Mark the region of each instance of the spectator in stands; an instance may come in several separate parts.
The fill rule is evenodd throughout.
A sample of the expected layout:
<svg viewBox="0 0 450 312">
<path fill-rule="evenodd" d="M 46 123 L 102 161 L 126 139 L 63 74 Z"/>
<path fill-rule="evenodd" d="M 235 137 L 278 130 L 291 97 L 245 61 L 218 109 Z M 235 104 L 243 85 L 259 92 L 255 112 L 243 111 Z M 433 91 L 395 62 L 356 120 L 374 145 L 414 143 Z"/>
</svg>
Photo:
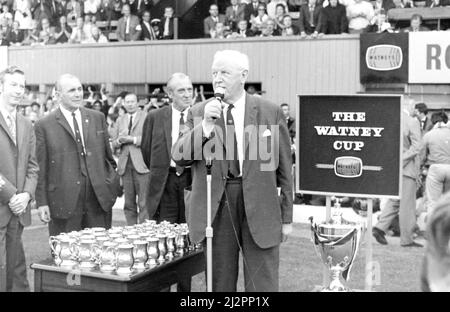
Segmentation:
<svg viewBox="0 0 450 312">
<path fill-rule="evenodd" d="M 22 43 L 22 45 L 32 45 L 37 43 L 39 39 L 39 30 L 37 29 L 38 27 L 38 22 L 34 20 L 32 20 L 31 27 L 28 31 L 27 29 L 26 32 L 24 40 Z"/>
<path fill-rule="evenodd" d="M 85 32 L 84 29 L 84 21 L 83 17 L 78 17 L 76 20 L 76 25 L 72 30 L 72 31 L 71 35 L 69 39 L 69 43 L 79 43 L 83 42 L 89 38 Z"/>
<path fill-rule="evenodd" d="M 275 23 L 273 20 L 269 19 L 266 23 L 266 27 L 263 29 L 262 30 L 260 35 L 261 37 L 265 37 L 280 36 L 279 30 L 275 29 Z"/>
<path fill-rule="evenodd" d="M 53 17 L 56 22 L 56 26 L 58 25 L 60 21 L 60 17 L 63 16 L 67 17 L 67 8 L 68 0 L 55 0 L 54 3 L 54 8 Z"/>
<path fill-rule="evenodd" d="M 206 17 L 203 22 L 204 26 L 204 36 L 210 38 L 208 37 L 214 38 L 216 38 L 212 36 L 217 34 L 216 25 L 217 23 L 221 23 L 223 26 L 225 23 L 225 16 L 221 14 L 219 14 L 219 10 L 217 5 L 215 4 L 211 4 L 209 10 L 210 16 Z M 221 28 L 220 25 L 219 28 Z"/>
<path fill-rule="evenodd" d="M 318 36 L 318 30 L 317 28 L 320 22 L 320 17 L 323 7 L 323 6 L 318 4 L 316 0 L 309 0 L 308 3 L 303 4 L 300 8 L 299 23 L 300 33 L 303 38 L 310 34 L 314 38 Z"/>
<path fill-rule="evenodd" d="M 9 40 L 10 45 L 16 45 L 20 46 L 21 45 L 23 40 L 24 40 L 24 36 L 23 32 L 20 28 L 19 22 L 18 21 L 14 21 L 12 30 L 7 38 L 8 42 Z"/>
<path fill-rule="evenodd" d="M 264 4 L 260 4 L 258 7 L 257 12 L 258 10 L 258 15 L 255 17 L 251 17 L 250 21 L 251 25 L 251 28 L 252 32 L 257 33 L 261 33 L 263 29 L 266 25 L 269 20 L 269 18 L 266 12 L 266 8 Z M 276 25 L 275 23 L 275 27 L 276 29 Z"/>
<path fill-rule="evenodd" d="M 85 15 L 89 14 L 92 15 L 96 15 L 100 6 L 101 2 L 100 0 L 85 0 L 84 3 L 84 13 Z"/>
<path fill-rule="evenodd" d="M 123 17 L 119 19 L 117 26 L 116 32 L 118 41 L 134 41 L 139 39 L 139 35 L 138 27 L 140 23 L 138 17 L 134 15 L 131 15 L 130 11 L 130 7 L 128 4 L 124 4 L 122 9 Z"/>
<path fill-rule="evenodd" d="M 373 2 L 372 3 L 372 4 L 374 8 L 374 16 L 370 22 L 370 24 L 368 27 L 368 31 L 371 32 L 381 32 L 383 27 L 386 27 L 385 23 L 389 23 L 387 21 L 387 11 L 395 7 L 393 0 L 377 0 Z"/>
<path fill-rule="evenodd" d="M 49 45 L 56 44 L 56 43 L 54 31 L 55 30 L 49 29 L 49 31 L 41 30 L 39 34 L 39 38 L 38 42 L 42 45 Z"/>
<path fill-rule="evenodd" d="M 29 0 L 14 0 L 14 7 L 15 9 L 14 20 L 19 22 L 20 28 L 21 30 L 30 29 L 31 25 L 32 17 L 30 7 L 31 9 L 31 4 Z"/>
<path fill-rule="evenodd" d="M 230 33 L 222 22 L 218 22 L 215 27 L 214 30 L 211 30 L 211 38 L 216 39 L 223 39 L 227 38 Z"/>
<path fill-rule="evenodd" d="M 56 43 L 67 43 L 72 33 L 72 28 L 67 24 L 67 20 L 66 16 L 61 16 L 59 20 L 59 24 L 56 26 L 55 33 L 55 37 Z"/>
<path fill-rule="evenodd" d="M 225 24 L 232 32 L 236 32 L 238 29 L 238 22 L 243 19 L 244 19 L 245 13 L 245 5 L 238 2 L 240 1 L 236 0 L 231 0 L 230 3 L 230 7 L 229 5 L 226 9 L 225 16 Z"/>
<path fill-rule="evenodd" d="M 122 2 L 119 0 L 111 0 L 112 2 L 113 7 L 112 14 L 112 20 L 116 20 L 115 21 L 120 19 L 122 15 Z"/>
<path fill-rule="evenodd" d="M 349 33 L 355 34 L 356 33 L 360 33 L 367 32 L 367 29 L 375 14 L 373 6 L 368 2 L 364 0 L 355 0 L 355 2 L 347 7 L 347 17 L 349 21 Z"/>
<path fill-rule="evenodd" d="M 336 0 L 329 0 L 329 5 L 322 9 L 321 18 L 321 22 L 319 27 L 318 32 L 322 34 L 339 34 L 348 32 L 348 21 L 346 15 L 346 11 L 345 7 Z"/>
<path fill-rule="evenodd" d="M 33 113 L 34 112 L 38 114 L 38 117 L 40 117 L 41 113 L 41 105 L 37 102 L 32 102 L 30 106 Z"/>
<path fill-rule="evenodd" d="M 276 28 L 281 32 L 284 27 L 283 21 L 284 17 L 286 14 L 285 6 L 282 4 L 277 4 L 274 18 L 271 18 L 275 21 L 276 25 Z"/>
<path fill-rule="evenodd" d="M 76 0 L 69 0 L 71 1 L 67 3 L 66 7 L 67 17 L 68 23 L 71 23 L 76 22 L 79 17 L 82 17 L 82 12 L 80 3 Z"/>
<path fill-rule="evenodd" d="M 31 0 L 31 12 L 33 16 L 33 19 L 37 20 L 39 23 L 42 19 L 46 18 L 50 21 L 52 17 L 51 2 L 51 0 Z"/>
<path fill-rule="evenodd" d="M 91 29 L 94 25 L 93 20 L 92 22 L 92 17 L 90 14 L 86 14 L 84 17 L 84 19 L 83 30 L 86 36 L 86 40 L 88 40 L 91 36 Z"/>
<path fill-rule="evenodd" d="M 238 22 L 238 30 L 227 36 L 229 37 L 226 38 L 240 38 L 253 37 L 254 35 L 254 33 L 249 29 L 248 28 L 248 24 L 246 20 L 244 19 L 243 19 Z"/>
<path fill-rule="evenodd" d="M 139 40 L 149 41 L 150 40 L 157 40 L 156 35 L 150 22 L 151 16 L 149 11 L 145 11 L 142 15 L 142 20 L 140 25 L 139 28 L 140 35 L 139 36 Z"/>
<path fill-rule="evenodd" d="M 105 21 L 109 22 L 112 20 L 113 10 L 113 6 L 111 2 L 111 0 L 102 0 L 96 15 L 98 21 Z"/>
<path fill-rule="evenodd" d="M 161 30 L 161 26 L 160 19 L 152 19 L 151 21 L 151 25 L 155 34 L 157 40 L 159 40 L 163 39 L 163 31 Z"/>
<path fill-rule="evenodd" d="M 5 4 L 2 4 L 2 12 L 0 14 L 0 19 L 4 19 L 11 20 L 13 19 L 13 15 L 11 13 L 9 9 L 9 7 L 7 3 L 3 3 Z"/>
<path fill-rule="evenodd" d="M 264 5 L 264 9 L 265 9 L 265 5 L 264 3 L 259 1 L 260 0 L 251 0 L 251 2 L 246 5 L 244 11 L 244 17 L 248 22 L 252 22 L 250 21 L 257 16 L 258 16 L 258 12 L 260 4 Z"/>
<path fill-rule="evenodd" d="M 403 32 L 414 32 L 425 31 L 429 31 L 428 27 L 422 26 L 422 23 L 423 19 L 421 15 L 417 14 L 413 14 L 410 21 L 410 26 L 404 29 L 403 28 Z"/>
<path fill-rule="evenodd" d="M 107 37 L 106 37 L 96 25 L 93 25 L 91 28 L 91 37 L 87 39 L 83 42 L 81 43 L 107 43 L 108 41 Z"/>
<path fill-rule="evenodd" d="M 5 38 L 5 34 L 4 32 L 0 32 L 0 46 L 9 46 L 9 41 Z"/>
<path fill-rule="evenodd" d="M 174 11 L 172 7 L 166 7 L 165 10 L 163 18 L 161 20 L 160 30 L 162 33 L 162 39 L 174 39 L 174 28 L 173 19 Z"/>
<path fill-rule="evenodd" d="M 293 25 L 292 21 L 292 17 L 288 14 L 286 14 L 283 20 L 284 28 L 282 29 L 281 36 L 290 36 L 299 35 L 300 33 L 299 28 L 295 25 Z"/>
<path fill-rule="evenodd" d="M 44 31 L 48 33 L 50 33 L 50 23 L 49 19 L 45 18 L 44 18 L 41 20 L 40 31 Z"/>
<path fill-rule="evenodd" d="M 289 13 L 288 6 L 285 0 L 271 0 L 270 3 L 267 4 L 267 13 L 270 19 L 275 19 L 276 15 L 277 6 L 281 4 L 284 8 L 284 14 Z"/>
<path fill-rule="evenodd" d="M 4 34 L 4 38 L 6 38 L 8 37 L 10 32 L 11 32 L 11 28 L 9 24 L 7 18 L 6 20 L 5 18 L 0 20 L 1 32 L 5 33 Z"/>
<path fill-rule="evenodd" d="M 137 3 L 136 7 L 137 15 L 141 18 L 145 11 L 151 12 L 150 11 L 152 7 L 152 3 L 151 0 L 136 0 L 135 2 Z"/>
</svg>

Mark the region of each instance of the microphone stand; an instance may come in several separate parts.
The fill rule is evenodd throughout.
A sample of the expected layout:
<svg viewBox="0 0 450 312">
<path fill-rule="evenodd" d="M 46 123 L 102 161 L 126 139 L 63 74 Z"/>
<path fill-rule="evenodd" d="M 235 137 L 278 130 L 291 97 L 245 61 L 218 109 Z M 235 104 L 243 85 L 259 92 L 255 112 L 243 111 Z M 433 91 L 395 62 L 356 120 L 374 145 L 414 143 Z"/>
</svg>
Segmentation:
<svg viewBox="0 0 450 312">
<path fill-rule="evenodd" d="M 206 158 L 207 182 L 207 225 L 205 231 L 207 243 L 207 292 L 212 292 L 212 245 L 213 231 L 211 217 L 212 212 L 211 211 L 211 188 L 212 178 L 211 174 L 212 160 L 211 158 Z"/>
</svg>

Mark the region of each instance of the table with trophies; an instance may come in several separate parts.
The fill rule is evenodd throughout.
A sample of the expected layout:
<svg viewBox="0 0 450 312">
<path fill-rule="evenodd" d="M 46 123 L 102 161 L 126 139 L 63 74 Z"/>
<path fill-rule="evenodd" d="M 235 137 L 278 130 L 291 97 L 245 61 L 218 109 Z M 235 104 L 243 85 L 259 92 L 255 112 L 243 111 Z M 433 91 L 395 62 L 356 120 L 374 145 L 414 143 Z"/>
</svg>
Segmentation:
<svg viewBox="0 0 450 312">
<path fill-rule="evenodd" d="M 88 228 L 77 232 L 63 233 L 49 238 L 52 258 L 42 262 L 31 264 L 35 277 L 35 291 L 158 291 L 169 287 L 174 284 L 178 284 L 178 290 L 190 291 L 190 285 L 191 277 L 205 270 L 205 261 L 202 246 L 192 244 L 189 239 L 189 231 L 186 224 L 173 224 L 166 222 L 157 223 L 148 219 L 145 223 L 122 227 L 113 227 L 107 230 L 103 228 Z"/>
</svg>

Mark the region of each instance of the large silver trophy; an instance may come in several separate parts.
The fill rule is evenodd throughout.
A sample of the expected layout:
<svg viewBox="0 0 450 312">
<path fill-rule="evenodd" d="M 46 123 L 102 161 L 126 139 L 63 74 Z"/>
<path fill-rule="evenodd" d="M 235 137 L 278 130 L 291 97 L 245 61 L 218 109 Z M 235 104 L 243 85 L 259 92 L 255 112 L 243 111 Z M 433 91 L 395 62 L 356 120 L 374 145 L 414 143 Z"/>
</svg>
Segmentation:
<svg viewBox="0 0 450 312">
<path fill-rule="evenodd" d="M 318 224 L 314 223 L 310 216 L 312 240 L 318 254 L 330 272 L 330 281 L 329 285 L 322 288 L 321 291 L 330 291 L 334 292 L 351 291 L 348 287 L 345 286 L 342 280 L 348 281 L 351 268 L 356 256 L 361 240 L 362 235 L 364 231 L 364 224 L 361 222 L 352 222 L 345 220 L 342 216 L 339 199 L 336 199 L 331 219 L 330 221 Z"/>
</svg>

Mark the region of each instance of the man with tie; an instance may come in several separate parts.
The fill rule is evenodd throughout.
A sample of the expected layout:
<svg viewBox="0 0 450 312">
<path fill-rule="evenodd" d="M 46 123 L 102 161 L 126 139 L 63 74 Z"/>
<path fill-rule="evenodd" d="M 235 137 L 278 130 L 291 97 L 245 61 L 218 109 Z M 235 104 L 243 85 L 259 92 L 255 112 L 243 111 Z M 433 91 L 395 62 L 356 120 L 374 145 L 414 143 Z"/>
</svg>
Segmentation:
<svg viewBox="0 0 450 312">
<path fill-rule="evenodd" d="M 87 227 L 98 227 L 111 228 L 112 208 L 116 200 L 119 189 L 119 177 L 115 171 L 116 165 L 112 155 L 104 113 L 88 109 L 83 107 L 83 90 L 80 80 L 71 74 L 63 74 L 58 79 L 55 86 L 55 95 L 60 107 L 38 121 L 35 126 L 37 145 L 37 157 L 40 168 L 36 197 L 40 219 L 48 224 L 51 237 L 63 232 L 78 231 Z"/>
<path fill-rule="evenodd" d="M 163 18 L 161 19 L 162 31 L 162 39 L 174 39 L 174 20 L 173 22 L 174 9 L 171 7 L 166 7 L 165 9 Z"/>
<path fill-rule="evenodd" d="M 150 171 L 150 178 L 148 194 L 148 206 L 150 217 L 159 221 L 165 221 L 180 223 L 186 222 L 184 195 L 185 188 L 189 187 L 191 183 L 191 175 L 190 168 L 179 167 L 171 158 L 171 150 L 184 126 L 191 105 L 193 101 L 193 87 L 190 78 L 183 73 L 174 73 L 169 79 L 167 83 L 167 88 L 169 96 L 172 100 L 172 104 L 149 112 L 144 124 L 142 140 L 142 153 L 146 164 Z"/>
<path fill-rule="evenodd" d="M 0 146 L 1 150 L 0 165 L 0 291 L 30 291 L 27 279 L 25 257 L 21 238 L 24 226 L 31 225 L 30 201 L 34 198 L 39 169 L 35 156 L 36 139 L 31 122 L 16 111 L 23 97 L 25 89 L 25 73 L 16 67 L 9 67 L 0 73 Z"/>
<path fill-rule="evenodd" d="M 139 39 L 139 27 L 140 22 L 138 17 L 130 13 L 130 6 L 127 4 L 125 4 L 122 9 L 123 17 L 118 20 L 116 32 L 118 41 L 135 41 Z"/>
<path fill-rule="evenodd" d="M 300 33 L 302 37 L 306 37 L 306 35 L 311 35 L 314 37 L 318 37 L 318 31 L 317 26 L 319 25 L 321 12 L 323 8 L 322 5 L 318 5 L 316 0 L 308 0 L 306 4 L 305 2 L 300 8 L 299 23 L 299 27 Z"/>
<path fill-rule="evenodd" d="M 239 253 L 243 255 L 245 287 L 245 291 L 279 291 L 279 245 L 292 230 L 292 187 L 290 139 L 285 119 L 280 107 L 261 98 L 248 95 L 244 88 L 249 72 L 248 56 L 238 51 L 227 50 L 216 52 L 212 66 L 213 87 L 216 93 L 223 93 L 223 101 L 211 99 L 192 107 L 186 124 L 187 128 L 172 149 L 172 157 L 179 166 L 191 166 L 193 179 L 188 218 L 191 239 L 195 243 L 205 243 L 207 217 L 206 174 L 206 159 L 212 158 L 211 204 L 213 236 L 213 271 L 213 291 L 236 291 L 239 268 Z"/>
<path fill-rule="evenodd" d="M 432 119 L 428 117 L 428 109 L 426 104 L 424 103 L 416 103 L 414 109 L 414 117 L 415 117 L 419 120 L 421 127 L 421 132 L 422 136 L 433 128 L 433 124 L 431 120 Z"/>
<path fill-rule="evenodd" d="M 144 41 L 153 40 L 157 40 L 156 35 L 153 28 L 150 23 L 151 15 L 149 11 L 144 11 L 142 15 L 142 21 L 139 27 L 140 27 L 140 40 L 146 40 Z"/>
<path fill-rule="evenodd" d="M 128 93 L 124 99 L 124 106 L 127 112 L 117 120 L 116 134 L 112 138 L 112 145 L 114 150 L 119 149 L 118 174 L 122 177 L 125 199 L 124 212 L 128 226 L 143 222 L 149 218 L 148 210 L 146 204 L 146 196 L 149 185 L 149 171 L 143 160 L 141 149 L 142 130 L 146 115 L 144 111 L 140 110 L 138 106 L 137 96 L 133 93 Z M 138 199 L 136 204 L 136 195 Z"/>
<path fill-rule="evenodd" d="M 248 23 L 252 18 L 252 16 L 254 17 L 258 16 L 258 8 L 260 4 L 265 4 L 258 0 L 251 0 L 251 3 L 246 4 L 245 8 L 244 9 L 244 19 L 246 19 Z"/>
<path fill-rule="evenodd" d="M 239 0 L 231 0 L 230 3 L 230 7 L 229 5 L 226 9 L 225 16 L 225 26 L 229 27 L 231 31 L 236 31 L 237 29 L 238 22 L 243 19 L 244 19 L 245 9 L 245 5 L 240 3 L 239 4 Z"/>
<path fill-rule="evenodd" d="M 211 4 L 209 10 L 210 16 L 204 19 L 204 33 L 205 37 L 211 37 L 211 31 L 214 31 L 217 23 L 225 23 L 225 16 L 221 14 L 219 16 L 219 10 L 217 5 L 215 4 Z"/>
</svg>

